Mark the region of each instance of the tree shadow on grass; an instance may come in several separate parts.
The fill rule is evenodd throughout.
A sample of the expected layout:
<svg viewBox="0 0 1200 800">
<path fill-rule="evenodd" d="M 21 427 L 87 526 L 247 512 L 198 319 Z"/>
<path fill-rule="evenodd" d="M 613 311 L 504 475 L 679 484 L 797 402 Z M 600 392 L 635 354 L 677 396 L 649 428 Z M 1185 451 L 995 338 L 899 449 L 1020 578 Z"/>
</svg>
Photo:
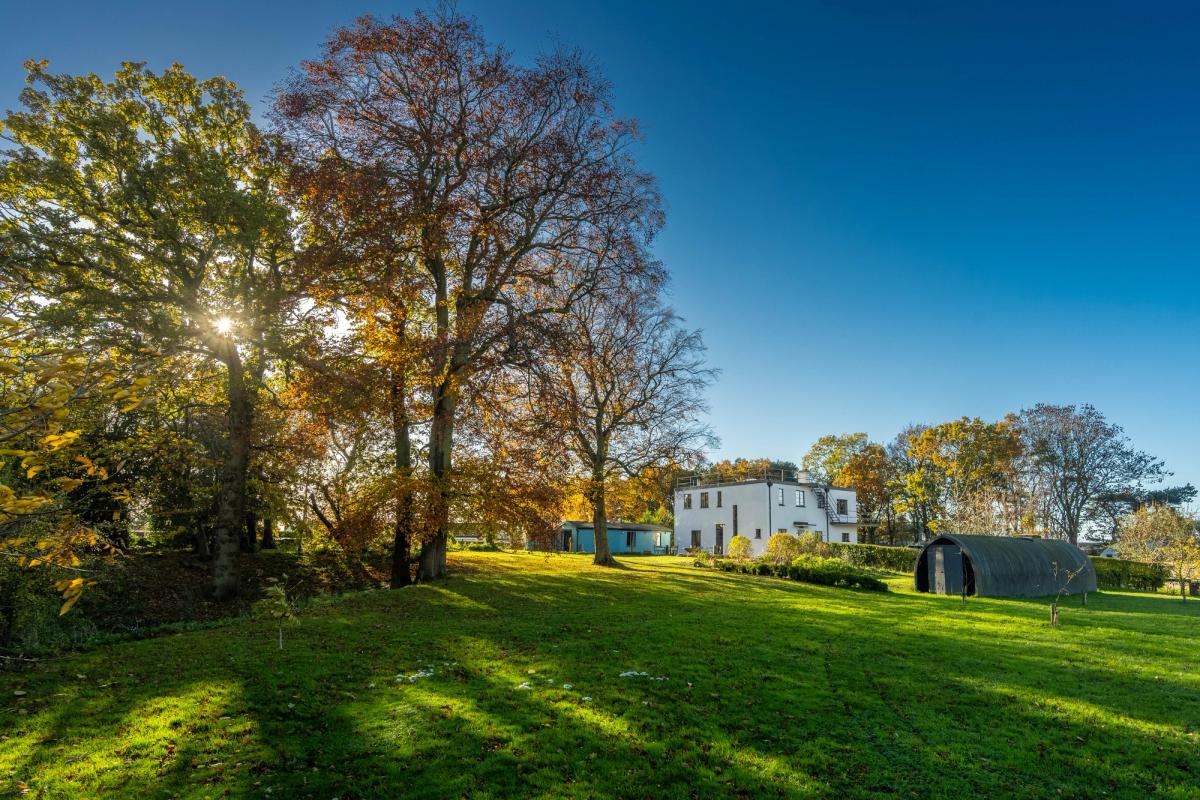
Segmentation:
<svg viewBox="0 0 1200 800">
<path fill-rule="evenodd" d="M 1198 726 L 1194 680 L 1114 681 L 1111 665 L 1093 664 L 1070 628 L 1052 632 L 1034 621 L 1041 608 L 988 600 L 930 615 L 937 598 L 857 592 L 699 570 L 640 575 L 652 565 L 629 569 L 538 573 L 504 568 L 398 592 L 367 594 L 319 609 L 286 631 L 284 651 L 275 650 L 269 625 L 245 625 L 122 645 L 72 659 L 42 676 L 40 695 L 70 684 L 72 669 L 88 673 L 92 687 L 28 719 L 56 741 L 17 759 L 16 775 L 38 789 L 38 776 L 69 773 L 68 760 L 99 738 L 104 754 L 116 752 L 110 773 L 64 786 L 61 795 L 194 796 L 355 797 L 469 797 L 912 796 L 1139 796 L 1191 785 L 1196 739 L 1166 737 L 1161 731 Z M 123 682 L 101 691 L 99 675 L 118 675 Z M 1175 653 L 1162 664 L 1188 663 Z"/>
</svg>

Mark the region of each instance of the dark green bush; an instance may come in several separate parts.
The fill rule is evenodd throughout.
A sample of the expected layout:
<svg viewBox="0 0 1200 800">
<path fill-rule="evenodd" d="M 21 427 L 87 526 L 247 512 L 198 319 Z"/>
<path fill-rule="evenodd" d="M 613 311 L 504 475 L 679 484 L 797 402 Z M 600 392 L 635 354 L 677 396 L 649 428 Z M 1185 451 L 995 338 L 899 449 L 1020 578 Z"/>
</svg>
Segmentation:
<svg viewBox="0 0 1200 800">
<path fill-rule="evenodd" d="M 920 551 L 912 548 L 859 544 L 834 543 L 829 545 L 833 556 L 841 559 L 854 566 L 911 574 Z"/>
<path fill-rule="evenodd" d="M 729 559 L 721 559 L 714 562 L 714 566 L 721 571 L 763 576 L 773 576 L 796 581 L 828 586 L 876 591 L 888 591 L 887 584 L 862 569 L 837 558 L 825 558 L 809 555 L 801 555 L 788 564 L 774 564 L 767 558 L 746 562 L 740 562 Z M 705 566 L 697 560 L 695 566 Z"/>
<path fill-rule="evenodd" d="M 1091 557 L 1096 572 L 1098 586 L 1102 588 L 1125 589 L 1132 589 L 1144 591 L 1158 591 L 1166 583 L 1167 571 L 1163 566 L 1141 562 L 1099 557 Z"/>
<path fill-rule="evenodd" d="M 878 591 L 888 591 L 887 584 L 862 569 L 837 558 L 823 558 L 812 556 L 803 556 L 794 560 L 788 569 L 788 577 L 794 580 L 822 585 Z"/>
</svg>

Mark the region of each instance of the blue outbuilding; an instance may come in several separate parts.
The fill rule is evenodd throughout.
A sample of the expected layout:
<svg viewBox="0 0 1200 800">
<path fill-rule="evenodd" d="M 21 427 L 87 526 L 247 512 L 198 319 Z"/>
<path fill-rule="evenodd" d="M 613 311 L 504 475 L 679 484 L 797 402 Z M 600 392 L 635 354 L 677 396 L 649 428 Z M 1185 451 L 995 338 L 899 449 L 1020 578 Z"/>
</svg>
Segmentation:
<svg viewBox="0 0 1200 800">
<path fill-rule="evenodd" d="M 609 523 L 607 533 L 611 552 L 615 554 L 634 554 L 661 555 L 672 552 L 673 528 L 647 523 L 634 523 L 615 520 Z M 550 542 L 530 542 L 530 549 L 549 549 L 556 552 L 595 553 L 595 532 L 593 523 L 589 521 L 565 521 Z"/>
</svg>

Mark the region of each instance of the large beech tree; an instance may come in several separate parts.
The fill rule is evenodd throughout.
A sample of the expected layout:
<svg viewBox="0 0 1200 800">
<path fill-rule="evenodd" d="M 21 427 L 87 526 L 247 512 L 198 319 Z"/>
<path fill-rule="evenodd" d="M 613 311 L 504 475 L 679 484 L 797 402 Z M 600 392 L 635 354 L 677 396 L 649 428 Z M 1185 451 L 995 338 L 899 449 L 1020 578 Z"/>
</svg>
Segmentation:
<svg viewBox="0 0 1200 800">
<path fill-rule="evenodd" d="M 554 328 L 546 344 L 548 356 L 536 366 L 536 400 L 552 434 L 557 434 L 587 479 L 594 528 L 596 565 L 615 565 L 607 535 L 606 487 L 615 475 L 633 476 L 652 465 L 690 459 L 700 447 L 714 443 L 710 430 L 698 419 L 705 409 L 703 392 L 716 374 L 704 365 L 704 350 L 699 332 L 683 328 L 676 314 L 660 304 L 651 285 L 636 290 L 622 289 L 598 292 L 577 303 L 562 324 Z"/>
<path fill-rule="evenodd" d="M 406 237 L 396 255 L 420 273 L 430 329 L 420 362 L 432 412 L 428 438 L 432 531 L 422 544 L 418 573 L 420 579 L 438 578 L 445 572 L 445 540 L 452 498 L 455 433 L 465 388 L 508 364 L 528 358 L 525 333 L 539 317 L 560 313 L 594 288 L 600 270 L 640 265 L 640 259 L 619 257 L 622 251 L 639 251 L 660 221 L 659 199 L 652 179 L 637 170 L 627 151 L 637 128 L 612 114 L 608 85 L 578 53 L 559 52 L 539 58 L 530 66 L 515 65 L 507 52 L 488 43 L 474 22 L 449 11 L 384 22 L 367 17 L 331 35 L 319 60 L 309 62 L 277 94 L 276 116 L 298 159 L 315 171 L 332 160 L 352 175 L 369 175 L 373 209 Z"/>
<path fill-rule="evenodd" d="M 285 306 L 284 271 L 293 254 L 288 210 L 277 201 L 277 163 L 270 140 L 257 132 L 239 88 L 219 77 L 199 82 L 177 65 L 158 75 L 135 63 L 126 63 L 109 83 L 94 75 L 53 75 L 43 63 L 29 63 L 22 110 L 4 118 L 4 136 L 11 146 L 0 155 L 0 213 L 4 221 L 4 277 L 32 294 L 51 299 L 42 316 L 44 324 L 76 329 L 124 348 L 148 347 L 165 354 L 192 352 L 225 369 L 228 444 L 222 466 L 213 551 L 213 590 L 222 599 L 238 591 L 237 554 L 242 527 L 256 380 L 262 375 L 267 347 L 277 339 L 277 324 Z"/>
</svg>

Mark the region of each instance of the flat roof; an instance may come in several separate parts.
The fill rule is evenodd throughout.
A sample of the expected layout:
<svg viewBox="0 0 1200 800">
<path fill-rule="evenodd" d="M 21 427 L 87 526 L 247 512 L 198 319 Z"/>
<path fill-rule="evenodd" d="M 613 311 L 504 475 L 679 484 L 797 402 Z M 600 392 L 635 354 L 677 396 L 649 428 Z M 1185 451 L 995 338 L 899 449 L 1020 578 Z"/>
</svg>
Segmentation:
<svg viewBox="0 0 1200 800">
<path fill-rule="evenodd" d="M 613 520 L 608 523 L 608 530 L 615 530 L 652 531 L 661 532 L 672 532 L 674 528 L 650 523 L 636 523 Z M 594 523 L 590 521 L 565 520 L 560 524 L 578 527 L 594 528 Z"/>
<path fill-rule="evenodd" d="M 812 482 L 801 482 L 796 480 L 757 478 L 749 478 L 751 479 L 722 481 L 716 480 L 685 486 L 676 486 L 676 492 L 688 491 L 697 489 L 720 488 L 761 483 L 766 483 L 801 487 L 822 488 L 828 491 L 845 491 L 856 492 L 855 488 L 846 486 L 825 486 Z"/>
</svg>

